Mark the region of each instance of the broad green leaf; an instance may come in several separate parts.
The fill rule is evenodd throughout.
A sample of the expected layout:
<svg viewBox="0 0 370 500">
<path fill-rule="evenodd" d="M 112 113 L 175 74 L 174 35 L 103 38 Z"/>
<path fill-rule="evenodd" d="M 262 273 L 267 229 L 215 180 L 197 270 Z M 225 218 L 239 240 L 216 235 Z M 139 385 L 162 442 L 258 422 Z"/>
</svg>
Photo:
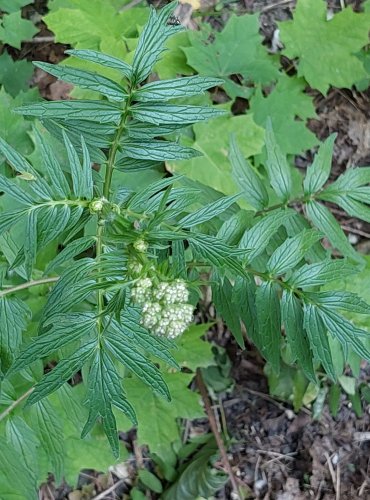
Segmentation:
<svg viewBox="0 0 370 500">
<path fill-rule="evenodd" d="M 194 140 L 187 140 L 185 144 L 193 147 L 201 152 L 203 156 L 189 161 L 172 162 L 168 165 L 172 172 L 182 173 L 192 180 L 197 181 L 227 195 L 232 195 L 240 192 L 240 188 L 233 179 L 231 166 L 228 158 L 229 144 L 229 139 L 234 133 L 244 157 L 249 157 L 261 153 L 263 145 L 263 129 L 255 124 L 251 115 L 243 115 L 233 116 L 229 114 L 213 120 L 211 124 L 207 123 L 198 123 L 193 126 Z M 251 208 L 248 204 L 247 208 Z"/>
<path fill-rule="evenodd" d="M 84 120 L 102 123 L 118 123 L 121 117 L 121 110 L 115 105 L 111 103 L 103 101 L 80 101 L 66 100 L 64 101 L 55 101 L 32 104 L 15 109 L 14 111 L 25 116 L 34 116 L 40 118 L 60 118 L 72 120 Z"/>
<path fill-rule="evenodd" d="M 13 61 L 12 57 L 5 51 L 0 57 L 0 83 L 9 94 L 14 97 L 21 91 L 25 91 L 29 88 L 29 84 L 33 71 L 32 64 L 25 60 L 19 60 Z"/>
<path fill-rule="evenodd" d="M 311 87 L 317 89 L 325 95 L 330 85 L 339 88 L 351 88 L 354 83 L 366 77 L 366 72 L 361 61 L 356 55 L 368 42 L 368 32 L 370 17 L 368 13 L 355 13 L 350 5 L 334 15 L 333 19 L 327 21 L 327 4 L 322 0 L 300 0 L 297 4 L 292 20 L 279 23 L 280 35 L 285 47 L 283 54 L 292 59 L 299 58 L 298 67 L 298 76 L 304 76 Z M 346 36 L 351 33 L 350 39 Z"/>
<path fill-rule="evenodd" d="M 34 405 L 31 410 L 33 428 L 35 431 L 48 458 L 48 461 L 55 477 L 58 482 L 62 480 L 64 469 L 64 444 L 62 426 L 62 422 L 59 416 L 55 411 L 51 404 L 47 400 L 43 400 Z"/>
<path fill-rule="evenodd" d="M 22 18 L 20 10 L 19 10 L 3 16 L 0 23 L 0 40 L 3 44 L 7 44 L 20 50 L 22 41 L 27 41 L 31 40 L 34 35 L 39 31 L 34 25 L 31 21 Z"/>
<path fill-rule="evenodd" d="M 276 139 L 272 126 L 271 120 L 268 120 L 266 126 L 266 145 L 267 155 L 266 166 L 270 182 L 271 185 L 278 197 L 284 202 L 288 201 L 292 191 L 292 178 L 290 168 L 286 158 L 281 149 Z"/>
<path fill-rule="evenodd" d="M 292 286 L 298 288 L 302 288 L 318 286 L 326 284 L 327 282 L 336 280 L 342 277 L 358 273 L 359 269 L 354 266 L 349 264 L 345 259 L 338 259 L 336 260 L 328 260 L 311 264 L 307 264 L 294 271 L 288 282 Z"/>
<path fill-rule="evenodd" d="M 94 340 L 87 343 L 78 349 L 68 358 L 60 360 L 54 369 L 46 374 L 36 385 L 33 392 L 32 392 L 27 401 L 27 405 L 31 405 L 38 402 L 56 390 L 74 376 L 92 356 L 96 350 L 97 342 L 95 338 Z"/>
<path fill-rule="evenodd" d="M 181 367 L 195 372 L 197 368 L 205 368 L 215 364 L 214 357 L 212 350 L 212 344 L 206 340 L 202 339 L 210 325 L 204 324 L 192 325 L 184 332 L 184 334 L 176 339 L 176 344 L 177 348 L 173 353 L 174 358 Z"/>
<path fill-rule="evenodd" d="M 232 176 L 237 187 L 241 190 L 246 201 L 257 210 L 261 210 L 267 206 L 269 201 L 268 195 L 264 184 L 257 173 L 243 155 L 234 136 L 232 136 L 230 143 L 230 149 L 229 158 L 232 168 Z"/>
<path fill-rule="evenodd" d="M 267 246 L 271 237 L 272 237 L 285 221 L 291 217 L 295 216 L 295 211 L 291 209 L 278 209 L 268 213 L 265 217 L 261 218 L 253 227 L 245 232 L 239 244 L 239 247 L 246 249 L 246 255 L 251 262 L 256 257 L 262 253 Z"/>
<path fill-rule="evenodd" d="M 356 379 L 354 378 L 343 375 L 339 377 L 338 376 L 338 381 L 342 387 L 343 389 L 347 394 L 354 395 L 356 391 Z"/>
<path fill-rule="evenodd" d="M 186 418 L 190 419 L 200 417 L 204 414 L 199 402 L 200 400 L 199 395 L 189 389 L 188 387 L 195 374 L 179 373 L 169 373 L 163 375 L 172 397 L 172 401 L 168 402 L 163 398 L 157 395 L 147 386 L 141 382 L 126 377 L 124 386 L 127 391 L 127 396 L 134 406 L 137 415 L 138 423 L 138 441 L 140 445 L 148 445 L 151 453 L 155 453 L 164 460 L 169 460 L 169 456 L 171 452 L 171 444 L 177 441 L 180 435 L 179 427 L 177 423 L 177 418 Z M 125 428 L 129 428 L 127 422 Z"/>
<path fill-rule="evenodd" d="M 316 228 L 317 227 L 328 239 L 332 245 L 336 248 L 344 255 L 356 261 L 362 261 L 361 257 L 350 244 L 346 236 L 335 218 L 327 207 L 315 201 L 311 201 L 306 204 L 306 212 L 308 217 Z"/>
<path fill-rule="evenodd" d="M 96 316 L 92 313 L 80 313 L 58 314 L 50 319 L 45 326 L 52 324 L 51 330 L 46 333 L 34 338 L 19 354 L 16 359 L 11 368 L 11 372 L 15 372 L 23 369 L 37 360 L 47 356 L 72 342 L 80 340 L 83 337 L 91 334 L 96 327 Z"/>
<path fill-rule="evenodd" d="M 285 75 L 281 75 L 274 88 L 265 96 L 261 88 L 257 88 L 250 100 L 250 111 L 256 124 L 265 127 L 267 120 L 271 119 L 272 125 L 276 138 L 276 140 L 283 154 L 299 154 L 303 151 L 314 147 L 319 143 L 316 137 L 306 126 L 307 119 L 316 117 L 315 109 L 312 97 L 305 93 L 306 83 L 303 79 L 289 77 Z"/>
<path fill-rule="evenodd" d="M 98 51 L 92 50 L 80 50 L 66 50 L 65 53 L 69 55 L 85 61 L 89 61 L 110 68 L 114 69 L 122 73 L 125 77 L 130 78 L 132 71 L 132 67 L 128 64 L 120 59 L 107 54 L 104 54 Z"/>
<path fill-rule="evenodd" d="M 161 375 L 156 366 L 137 350 L 134 346 L 123 343 L 116 335 L 109 335 L 109 331 L 105 336 L 104 343 L 105 345 L 117 360 L 118 360 L 129 369 L 141 380 L 159 394 L 168 400 L 172 399 L 167 387 Z"/>
<path fill-rule="evenodd" d="M 201 153 L 195 149 L 183 146 L 173 142 L 157 140 L 144 140 L 132 141 L 126 140 L 122 144 L 122 150 L 124 155 L 133 158 L 137 159 L 161 161 L 170 160 L 187 159 L 201 156 Z"/>
<path fill-rule="evenodd" d="M 159 101 L 182 97 L 186 97 L 204 93 L 208 88 L 219 86 L 223 84 L 223 80 L 216 78 L 208 78 L 196 76 L 159 81 L 155 81 L 147 84 L 135 91 L 134 96 L 135 100 L 143 102 L 148 101 Z"/>
<path fill-rule="evenodd" d="M 178 222 L 178 226 L 184 228 L 190 228 L 194 226 L 198 225 L 211 219 L 217 216 L 226 210 L 232 205 L 233 205 L 240 196 L 239 193 L 238 195 L 227 197 L 222 197 L 214 202 L 211 203 L 188 215 L 187 215 Z"/>
<path fill-rule="evenodd" d="M 183 124 L 185 125 L 207 120 L 212 118 L 216 118 L 225 114 L 224 110 L 210 107 L 206 107 L 187 105 L 181 105 L 162 103 L 146 103 L 142 104 L 136 104 L 131 107 L 131 111 L 134 118 L 140 121 L 157 125 L 168 124 Z"/>
<path fill-rule="evenodd" d="M 336 375 L 331 354 L 327 333 L 327 330 L 316 307 L 310 304 L 304 304 L 304 327 L 307 333 L 310 345 L 316 360 L 321 363 L 326 372 L 334 382 L 336 379 Z"/>
<path fill-rule="evenodd" d="M 278 69 L 262 44 L 262 38 L 259 32 L 260 26 L 258 14 L 240 16 L 232 15 L 229 19 L 221 33 L 213 32 L 213 41 L 209 44 L 208 33 L 191 32 L 189 36 L 192 46 L 183 49 L 187 57 L 187 63 L 200 74 L 206 76 L 210 75 L 224 78 L 236 74 L 241 74 L 247 81 L 265 84 L 270 83 L 278 77 Z"/>
<path fill-rule="evenodd" d="M 140 469 L 138 473 L 138 477 L 141 482 L 143 485 L 156 493 L 161 493 L 163 489 L 161 481 L 152 473 L 146 469 Z"/>
<path fill-rule="evenodd" d="M 316 375 L 312 363 L 312 355 L 306 333 L 303 327 L 303 308 L 298 298 L 292 293 L 284 290 L 281 302 L 281 315 L 287 340 L 293 355 L 294 359 L 298 361 L 299 365 L 309 380 L 313 383 L 317 383 Z"/>
<path fill-rule="evenodd" d="M 278 373 L 280 369 L 280 356 L 281 334 L 281 319 L 280 306 L 278 294 L 278 288 L 274 283 L 268 282 L 264 282 L 257 288 L 256 297 L 256 308 L 258 321 L 259 335 L 261 340 L 262 354 L 271 365 L 274 371 Z"/>
<path fill-rule="evenodd" d="M 37 67 L 54 76 L 61 80 L 71 83 L 80 87 L 95 91 L 115 101 L 122 101 L 126 99 L 127 94 L 121 86 L 109 79 L 96 73 L 84 70 L 80 70 L 72 67 L 64 66 L 59 66 L 43 62 L 36 61 L 32 63 Z"/>
<path fill-rule="evenodd" d="M 286 239 L 283 244 L 276 249 L 271 256 L 267 264 L 267 269 L 272 273 L 278 275 L 283 274 L 295 267 L 306 255 L 307 253 L 314 244 L 322 238 L 322 235 L 313 229 L 304 231 L 294 237 Z"/>
<path fill-rule="evenodd" d="M 28 4 L 33 3 L 29 0 L 0 0 L 0 9 L 1 11 L 10 13 L 18 11 L 23 7 Z"/>
<path fill-rule="evenodd" d="M 331 169 L 332 159 L 334 144 L 337 135 L 332 133 L 325 142 L 321 144 L 312 164 L 307 170 L 303 185 L 304 189 L 305 195 L 309 195 L 317 192 L 322 188 L 329 177 Z"/>
</svg>

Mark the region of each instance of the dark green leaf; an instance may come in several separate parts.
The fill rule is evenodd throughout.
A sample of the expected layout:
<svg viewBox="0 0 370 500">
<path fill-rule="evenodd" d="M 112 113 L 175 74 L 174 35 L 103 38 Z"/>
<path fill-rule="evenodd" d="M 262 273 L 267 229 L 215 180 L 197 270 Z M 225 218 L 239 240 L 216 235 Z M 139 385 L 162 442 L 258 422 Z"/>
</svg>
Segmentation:
<svg viewBox="0 0 370 500">
<path fill-rule="evenodd" d="M 337 134 L 331 134 L 324 143 L 322 143 L 317 153 L 311 166 L 307 170 L 303 185 L 305 194 L 308 195 L 318 192 L 323 186 L 328 179 L 330 174 L 334 143 L 336 138 Z"/>
<path fill-rule="evenodd" d="M 54 259 L 50 261 L 45 270 L 45 274 L 49 274 L 53 270 L 78 255 L 85 251 L 95 244 L 95 236 L 86 236 L 75 240 L 62 250 Z"/>
<path fill-rule="evenodd" d="M 216 86 L 223 85 L 224 81 L 217 78 L 208 78 L 197 76 L 190 76 L 171 80 L 157 81 L 152 82 L 145 85 L 135 92 L 135 100 L 144 102 L 147 101 L 159 101 L 182 97 L 192 96 L 204 93 L 208 89 Z"/>
<path fill-rule="evenodd" d="M 17 353 L 22 340 L 22 332 L 26 329 L 27 321 L 30 317 L 31 313 L 26 304 L 17 298 L 8 298 L 0 296 L 0 320 L 1 324 L 0 333 L 0 366 L 2 371 L 5 372 L 9 367 L 14 357 Z"/>
<path fill-rule="evenodd" d="M 125 77 L 130 78 L 132 71 L 132 67 L 125 62 L 117 58 L 110 55 L 104 54 L 98 51 L 92 50 L 70 49 L 65 51 L 66 54 L 73 56 L 86 61 L 91 62 L 114 69 L 122 73 Z"/>
<path fill-rule="evenodd" d="M 35 210 L 28 211 L 24 244 L 25 268 L 28 279 L 32 278 L 31 277 L 33 266 L 36 258 L 37 248 L 37 211 Z"/>
<path fill-rule="evenodd" d="M 178 226 L 184 228 L 190 228 L 194 226 L 198 225 L 211 219 L 217 216 L 226 210 L 232 205 L 233 205 L 240 196 L 239 194 L 234 196 L 222 197 L 215 201 L 186 216 L 178 222 Z"/>
<path fill-rule="evenodd" d="M 140 121 L 157 125 L 166 124 L 190 124 L 224 115 L 226 111 L 208 107 L 155 103 L 152 104 L 149 103 L 145 104 L 138 104 L 131 107 L 131 111 L 134 118 Z"/>
<path fill-rule="evenodd" d="M 269 119 L 266 125 L 266 143 L 267 157 L 266 166 L 270 181 L 270 183 L 275 192 L 282 201 L 287 201 L 291 195 L 292 189 L 292 177 L 290 167 L 285 156 L 282 152 L 273 132 L 271 120 Z"/>
<path fill-rule="evenodd" d="M 262 354 L 271 365 L 274 371 L 278 373 L 280 369 L 280 355 L 281 333 L 281 320 L 280 305 L 278 295 L 278 287 L 274 284 L 270 282 L 264 282 L 257 288 L 256 297 L 256 306 L 260 339 L 262 347 Z"/>
<path fill-rule="evenodd" d="M 323 285 L 330 281 L 333 281 L 352 274 L 358 273 L 359 269 L 349 263 L 344 259 L 337 260 L 328 260 L 312 264 L 307 264 L 300 268 L 294 271 L 288 282 L 292 286 L 298 288 L 303 288 Z"/>
<path fill-rule="evenodd" d="M 201 153 L 194 149 L 180 145 L 174 142 L 163 141 L 159 140 L 144 140 L 140 141 L 125 141 L 122 145 L 123 154 L 131 158 L 155 161 L 176 160 L 193 158 L 194 157 L 201 156 Z"/>
<path fill-rule="evenodd" d="M 7 178 L 1 175 L 0 176 L 0 190 L 8 194 L 13 198 L 22 204 L 29 205 L 34 204 L 34 200 L 30 197 L 30 195 L 20 188 L 16 183 L 11 181 Z"/>
</svg>

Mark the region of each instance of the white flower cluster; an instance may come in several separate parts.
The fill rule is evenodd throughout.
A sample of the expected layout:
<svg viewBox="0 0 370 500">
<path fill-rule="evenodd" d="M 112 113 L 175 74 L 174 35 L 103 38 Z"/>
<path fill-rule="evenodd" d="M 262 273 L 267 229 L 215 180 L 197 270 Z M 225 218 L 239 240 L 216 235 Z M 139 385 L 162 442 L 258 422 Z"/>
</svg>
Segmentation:
<svg viewBox="0 0 370 500">
<path fill-rule="evenodd" d="M 132 301 L 142 306 L 142 319 L 141 321 L 142 325 L 156 335 L 163 336 L 170 338 L 175 338 L 182 334 L 193 320 L 193 306 L 187 303 L 189 297 L 189 293 L 185 282 L 181 280 L 177 280 L 172 282 L 162 282 L 155 286 L 150 278 L 143 278 L 137 281 L 131 292 Z"/>
</svg>

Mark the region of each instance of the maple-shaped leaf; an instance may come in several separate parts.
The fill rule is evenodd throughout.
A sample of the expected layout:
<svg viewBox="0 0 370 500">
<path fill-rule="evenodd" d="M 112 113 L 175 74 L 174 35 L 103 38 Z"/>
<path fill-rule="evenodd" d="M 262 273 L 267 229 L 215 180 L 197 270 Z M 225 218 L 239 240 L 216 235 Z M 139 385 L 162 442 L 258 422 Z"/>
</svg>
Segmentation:
<svg viewBox="0 0 370 500">
<path fill-rule="evenodd" d="M 307 128 L 305 123 L 307 119 L 316 117 L 315 109 L 312 98 L 308 95 L 304 93 L 305 83 L 303 79 L 293 78 L 284 75 L 281 76 L 273 90 L 265 97 L 261 89 L 257 89 L 255 94 L 250 101 L 250 109 L 253 114 L 254 121 L 259 125 L 265 127 L 267 119 L 270 118 L 277 141 L 284 154 L 298 154 L 317 145 L 318 141 L 315 135 Z"/>
<path fill-rule="evenodd" d="M 10 13 L 15 12 L 21 9 L 22 7 L 31 3 L 33 3 L 32 0 L 0 0 L 0 10 L 4 12 Z"/>
<path fill-rule="evenodd" d="M 369 43 L 368 35 L 370 23 L 370 13 L 355 13 L 349 6 L 334 16 L 331 20 L 327 20 L 327 6 L 325 0 L 299 0 L 292 20 L 279 23 L 280 35 L 285 47 L 283 54 L 292 59 L 298 57 L 298 75 L 304 77 L 312 88 L 317 89 L 325 95 L 330 85 L 340 88 L 350 88 L 353 84 L 367 77 L 363 64 L 356 55 L 362 48 Z"/>
<path fill-rule="evenodd" d="M 189 37 L 193 47 L 183 49 L 187 57 L 187 63 L 201 75 L 209 75 L 226 78 L 234 74 L 241 74 L 246 81 L 265 84 L 275 81 L 279 74 L 278 69 L 262 44 L 262 38 L 259 32 L 260 27 L 258 18 L 258 14 L 238 16 L 232 15 L 221 33 L 215 33 L 213 43 L 208 42 L 208 32 L 190 32 Z"/>
<path fill-rule="evenodd" d="M 235 116 L 229 115 L 214 119 L 211 126 L 207 123 L 199 123 L 194 125 L 194 141 L 187 139 L 186 145 L 193 147 L 202 152 L 203 156 L 184 161 L 169 162 L 170 171 L 175 171 L 225 194 L 236 194 L 239 190 L 233 179 L 231 165 L 228 158 L 230 136 L 235 134 L 244 156 L 250 157 L 261 153 L 264 141 L 264 130 L 254 122 L 252 114 Z"/>
<path fill-rule="evenodd" d="M 32 22 L 21 17 L 21 13 L 22 12 L 18 11 L 4 16 L 1 21 L 0 30 L 0 40 L 2 43 L 10 45 L 18 49 L 20 49 L 22 41 L 26 41 L 31 40 L 34 35 L 39 31 Z"/>
<path fill-rule="evenodd" d="M 11 94 L 14 98 L 21 90 L 25 90 L 29 87 L 28 82 L 33 74 L 34 68 L 32 64 L 25 60 L 14 61 L 8 53 L 4 52 L 0 57 L 0 84 L 2 84 L 7 92 Z"/>
</svg>

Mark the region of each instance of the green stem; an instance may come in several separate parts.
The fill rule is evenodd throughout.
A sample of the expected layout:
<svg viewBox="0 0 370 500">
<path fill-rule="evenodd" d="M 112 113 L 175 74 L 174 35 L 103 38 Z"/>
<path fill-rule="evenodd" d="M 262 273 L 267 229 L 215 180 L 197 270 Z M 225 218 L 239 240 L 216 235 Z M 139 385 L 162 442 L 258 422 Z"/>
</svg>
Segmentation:
<svg viewBox="0 0 370 500">
<path fill-rule="evenodd" d="M 0 298 L 6 295 L 14 293 L 21 290 L 30 288 L 30 287 L 51 283 L 58 281 L 59 277 L 60 276 L 55 276 L 57 277 L 42 278 L 42 279 L 30 281 L 25 283 L 8 288 L 0 291 Z"/>
</svg>

